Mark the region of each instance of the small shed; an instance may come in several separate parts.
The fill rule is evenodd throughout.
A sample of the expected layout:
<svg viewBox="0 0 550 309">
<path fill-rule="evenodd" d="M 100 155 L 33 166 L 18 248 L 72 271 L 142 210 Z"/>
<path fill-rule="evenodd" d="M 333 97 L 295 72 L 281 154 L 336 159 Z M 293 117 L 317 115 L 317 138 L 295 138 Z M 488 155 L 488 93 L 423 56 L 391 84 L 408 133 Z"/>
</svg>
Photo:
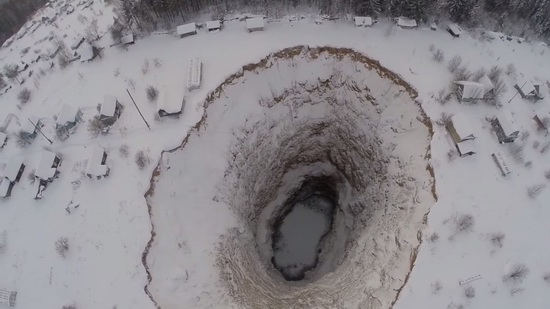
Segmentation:
<svg viewBox="0 0 550 309">
<path fill-rule="evenodd" d="M 5 198 L 10 197 L 12 189 L 13 189 L 14 183 L 10 182 L 8 179 L 4 178 L 2 179 L 0 179 L 0 197 Z M 0 305 L 2 302 L 1 297 L 0 299 Z"/>
<path fill-rule="evenodd" d="M 98 146 L 93 146 L 90 153 L 86 168 L 86 175 L 90 178 L 95 178 L 100 179 L 100 178 L 108 176 L 110 171 L 109 167 L 106 164 L 107 154 L 103 148 Z"/>
<path fill-rule="evenodd" d="M 545 122 L 540 119 L 538 115 L 535 115 L 533 118 L 537 125 L 537 129 L 540 131 L 544 131 L 547 136 L 549 131 Z"/>
<path fill-rule="evenodd" d="M 183 111 L 185 104 L 185 87 L 177 87 L 165 85 L 161 92 L 160 97 L 157 104 L 157 112 L 160 117 L 173 116 L 179 116 Z"/>
<path fill-rule="evenodd" d="M 403 17 L 399 17 L 395 19 L 396 25 L 404 29 L 413 29 L 418 27 L 416 20 L 411 19 Z"/>
<path fill-rule="evenodd" d="M 485 95 L 486 88 L 484 84 L 476 82 L 468 81 L 457 81 L 453 82 L 457 85 L 456 92 L 457 98 L 462 102 L 473 102 L 484 99 Z"/>
<path fill-rule="evenodd" d="M 200 58 L 194 58 L 189 61 L 188 65 L 187 80 L 187 89 L 190 91 L 197 89 L 200 89 L 202 77 L 202 64 Z"/>
<path fill-rule="evenodd" d="M 494 129 L 500 143 L 507 143 L 512 142 L 518 137 L 520 132 L 515 123 L 513 116 L 508 110 L 503 111 L 496 117 L 491 121 L 492 126 Z"/>
<path fill-rule="evenodd" d="M 214 21 L 210 21 L 206 22 L 206 27 L 207 31 L 212 32 L 216 31 L 220 31 L 222 27 L 221 22 L 220 20 L 212 20 Z"/>
<path fill-rule="evenodd" d="M 520 81 L 515 84 L 514 87 L 518 92 L 523 99 L 528 99 L 535 100 L 535 101 L 543 99 L 543 97 L 541 93 L 540 83 L 532 81 L 526 80 L 528 81 Z"/>
<path fill-rule="evenodd" d="M 436 23 L 434 22 L 433 21 L 430 25 L 430 29 L 433 31 L 437 31 L 437 27 L 438 28 Z"/>
<path fill-rule="evenodd" d="M 6 133 L 2 132 L 0 132 L 0 149 L 4 147 L 7 143 L 7 139 L 8 137 Z"/>
<path fill-rule="evenodd" d="M 464 114 L 460 113 L 452 116 L 451 121 L 447 124 L 447 128 L 453 139 L 455 143 L 460 143 L 469 140 L 473 140 L 476 138 L 473 133 L 472 128 L 468 119 Z"/>
<path fill-rule="evenodd" d="M 195 22 L 194 22 L 186 24 L 182 25 L 181 25 L 176 28 L 177 34 L 179 36 L 182 38 L 186 36 L 193 35 L 197 33 L 197 27 Z"/>
<path fill-rule="evenodd" d="M 264 25 L 265 23 L 263 17 L 253 17 L 255 18 L 250 18 L 246 19 L 246 27 L 249 33 L 250 32 L 259 31 L 263 31 L 264 29 Z"/>
<path fill-rule="evenodd" d="M 74 50 L 78 49 L 85 40 L 85 38 L 83 37 L 77 37 L 75 41 L 71 46 L 71 49 Z"/>
<path fill-rule="evenodd" d="M 477 151 L 476 142 L 473 140 L 466 140 L 455 144 L 456 148 L 457 149 L 460 156 L 461 157 L 472 155 L 476 153 Z"/>
<path fill-rule="evenodd" d="M 358 27 L 371 27 L 374 23 L 372 18 L 371 17 L 361 16 L 355 16 L 354 18 L 355 26 Z"/>
<path fill-rule="evenodd" d="M 61 111 L 58 116 L 56 120 L 56 129 L 64 128 L 68 130 L 74 127 L 82 118 L 82 112 L 79 108 L 66 104 L 64 104 Z"/>
<path fill-rule="evenodd" d="M 122 106 L 114 96 L 109 95 L 105 95 L 103 102 L 100 109 L 100 121 L 105 125 L 111 125 L 120 117 Z"/>
<path fill-rule="evenodd" d="M 81 62 L 89 62 L 93 60 L 95 58 L 96 54 L 94 53 L 94 49 L 92 45 L 85 43 L 87 44 L 83 44 L 79 49 L 80 59 Z"/>
<path fill-rule="evenodd" d="M 494 153 L 490 156 L 492 156 L 493 160 L 497 166 L 503 176 L 506 176 L 510 174 L 511 172 L 506 162 L 502 153 L 498 152 L 496 153 Z"/>
<path fill-rule="evenodd" d="M 456 24 L 452 23 L 454 24 L 449 24 L 446 29 L 454 38 L 459 37 L 463 30 Z"/>
<path fill-rule="evenodd" d="M 24 171 L 25 167 L 25 166 L 22 159 L 17 157 L 13 157 L 7 162 L 5 167 L 3 177 L 10 181 L 14 183 L 19 182 Z"/>
<path fill-rule="evenodd" d="M 121 39 L 121 44 L 126 45 L 134 44 L 135 42 L 135 38 L 134 34 L 128 34 L 130 35 L 123 36 Z"/>
<path fill-rule="evenodd" d="M 40 160 L 35 172 L 35 177 L 41 180 L 49 182 L 56 178 L 58 174 L 58 168 L 61 164 L 61 160 L 55 153 L 45 150 L 41 154 Z"/>
</svg>

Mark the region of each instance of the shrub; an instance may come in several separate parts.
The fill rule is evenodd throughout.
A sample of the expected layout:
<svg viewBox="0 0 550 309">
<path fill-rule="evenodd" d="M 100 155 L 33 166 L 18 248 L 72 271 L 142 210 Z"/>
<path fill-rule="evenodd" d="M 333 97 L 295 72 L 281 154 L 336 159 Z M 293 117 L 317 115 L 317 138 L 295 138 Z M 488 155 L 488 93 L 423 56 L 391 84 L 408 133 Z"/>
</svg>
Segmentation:
<svg viewBox="0 0 550 309">
<path fill-rule="evenodd" d="M 31 97 L 31 92 L 28 88 L 24 88 L 19 92 L 17 97 L 20 103 L 24 104 L 28 103 Z"/>
<path fill-rule="evenodd" d="M 452 149 L 448 151 L 447 156 L 449 162 L 453 161 L 457 156 L 458 154 L 456 150 Z"/>
<path fill-rule="evenodd" d="M 487 70 L 483 67 L 478 69 L 474 72 L 472 77 L 473 81 L 478 82 L 483 76 L 487 74 Z"/>
<path fill-rule="evenodd" d="M 503 278 L 503 282 L 506 282 L 519 283 L 524 280 L 527 275 L 529 274 L 529 270 L 525 264 L 516 264 L 511 267 L 508 273 L 505 274 Z"/>
<path fill-rule="evenodd" d="M 539 185 L 534 185 L 530 187 L 529 186 L 527 190 L 528 192 L 528 196 L 533 199 L 534 199 L 545 189 L 546 185 L 542 184 L 537 184 Z"/>
<path fill-rule="evenodd" d="M 498 95 L 506 91 L 507 89 L 506 83 L 500 78 L 493 82 L 494 86 L 494 90 L 495 95 Z"/>
<path fill-rule="evenodd" d="M 154 65 L 156 68 L 160 68 L 162 65 L 162 61 L 158 58 L 154 58 L 153 61 Z"/>
<path fill-rule="evenodd" d="M 432 294 L 437 295 L 442 288 L 443 288 L 441 282 L 438 280 L 431 284 Z"/>
<path fill-rule="evenodd" d="M 505 237 L 505 234 L 501 232 L 498 232 L 490 234 L 490 240 L 492 244 L 496 247 L 501 248 L 503 247 L 503 241 Z"/>
<path fill-rule="evenodd" d="M 470 299 L 475 297 L 475 288 L 471 286 L 468 286 L 464 288 L 464 293 L 466 297 Z"/>
<path fill-rule="evenodd" d="M 532 166 L 532 161 L 528 161 L 526 162 L 525 162 L 524 166 L 527 168 L 531 168 Z"/>
<path fill-rule="evenodd" d="M 506 68 L 505 74 L 509 76 L 514 76 L 516 74 L 517 70 L 514 64 L 513 63 L 509 63 Z"/>
<path fill-rule="evenodd" d="M 453 76 L 454 74 L 454 79 L 458 81 L 465 81 L 469 80 L 472 76 L 472 74 L 468 67 L 464 65 L 465 66 L 460 66 L 454 71 Z"/>
<path fill-rule="evenodd" d="M 542 146 L 541 151 L 540 149 L 541 154 L 543 154 L 547 152 L 550 148 L 550 142 L 545 142 Z"/>
<path fill-rule="evenodd" d="M 17 65 L 13 64 L 8 64 L 3 67 L 3 74 L 10 80 L 17 80 L 17 76 L 19 72 L 19 69 Z"/>
<path fill-rule="evenodd" d="M 543 276 L 543 280 L 548 283 L 550 283 L 550 273 L 545 273 Z"/>
<path fill-rule="evenodd" d="M 28 133 L 22 131 L 18 131 L 20 132 L 16 133 L 16 143 L 20 148 L 24 148 L 28 146 L 32 143 L 33 139 L 29 137 Z"/>
<path fill-rule="evenodd" d="M 124 158 L 128 158 L 129 156 L 129 148 L 127 144 L 124 144 L 120 146 L 119 151 L 120 156 Z"/>
<path fill-rule="evenodd" d="M 454 233 L 456 234 L 464 232 L 472 232 L 475 221 L 474 218 L 471 214 L 458 214 L 452 217 L 452 219 L 454 227 Z"/>
<path fill-rule="evenodd" d="M 152 102 L 156 101 L 156 100 L 158 96 L 158 91 L 155 87 L 151 86 L 148 86 L 146 89 L 146 94 L 149 101 Z"/>
<path fill-rule="evenodd" d="M 66 67 L 70 64 L 68 56 L 62 53 L 61 53 L 57 56 L 58 62 L 58 63 L 61 69 L 67 68 Z"/>
<path fill-rule="evenodd" d="M 5 230 L 3 230 L 1 234 L 0 232 L 0 254 L 4 253 L 6 251 L 7 245 L 7 231 Z"/>
<path fill-rule="evenodd" d="M 441 126 L 445 126 L 449 124 L 450 123 L 453 116 L 453 114 L 449 113 L 442 112 L 441 115 L 440 119 L 436 121 L 436 125 L 437 124 Z"/>
<path fill-rule="evenodd" d="M 439 234 L 435 232 L 434 232 L 428 236 L 427 241 L 431 243 L 434 243 L 438 241 L 439 239 Z"/>
<path fill-rule="evenodd" d="M 550 170 L 546 170 L 548 171 L 545 171 L 545 175 L 546 179 L 549 179 L 550 181 Z"/>
<path fill-rule="evenodd" d="M 443 105 L 449 102 L 452 96 L 452 93 L 446 89 L 444 88 L 439 90 L 435 98 L 437 102 Z"/>
<path fill-rule="evenodd" d="M 55 248 L 58 254 L 62 257 L 66 257 L 67 251 L 68 253 L 69 247 L 68 238 L 63 236 L 57 239 L 55 243 Z"/>
<path fill-rule="evenodd" d="M 35 184 L 34 183 L 36 179 L 35 172 L 34 168 L 27 176 L 27 178 L 31 184 Z"/>
<path fill-rule="evenodd" d="M 106 127 L 100 119 L 99 115 L 97 115 L 93 117 L 93 118 L 89 120 L 87 130 L 88 128 L 88 131 L 92 137 L 96 137 L 105 132 Z"/>
<path fill-rule="evenodd" d="M 136 164 L 140 170 L 142 170 L 150 164 L 151 159 L 144 150 L 140 150 L 136 153 L 135 160 Z"/>
<path fill-rule="evenodd" d="M 539 148 L 540 144 L 540 142 L 538 141 L 534 141 L 533 144 L 533 149 L 535 149 L 535 150 Z"/>
<path fill-rule="evenodd" d="M 149 65 L 149 60 L 146 58 L 144 61 L 144 62 L 142 66 L 142 72 L 144 75 L 148 73 L 149 71 L 150 63 Z"/>
<path fill-rule="evenodd" d="M 444 58 L 444 53 L 441 49 L 437 49 L 433 51 L 432 52 L 432 59 L 435 61 L 439 63 L 443 62 L 445 57 Z"/>
<path fill-rule="evenodd" d="M 488 75 L 489 79 L 495 83 L 496 81 L 500 79 L 501 75 L 502 75 L 503 69 L 495 65 L 490 68 Z"/>
<path fill-rule="evenodd" d="M 462 63 L 462 57 L 457 55 L 456 55 L 449 61 L 448 66 L 448 70 L 452 73 L 454 73 L 459 67 Z"/>
<path fill-rule="evenodd" d="M 508 147 L 510 154 L 515 161 L 520 163 L 523 162 L 524 158 L 523 157 L 523 151 L 525 147 L 525 144 L 519 145 L 521 144 L 514 143 L 510 143 Z"/>
</svg>

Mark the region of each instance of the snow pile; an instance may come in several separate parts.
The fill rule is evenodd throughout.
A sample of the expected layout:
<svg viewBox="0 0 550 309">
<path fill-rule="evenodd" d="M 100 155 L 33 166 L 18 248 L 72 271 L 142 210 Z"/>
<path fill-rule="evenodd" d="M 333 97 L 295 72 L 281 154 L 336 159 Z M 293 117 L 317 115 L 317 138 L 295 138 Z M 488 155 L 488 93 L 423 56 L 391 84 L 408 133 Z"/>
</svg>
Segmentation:
<svg viewBox="0 0 550 309">
<path fill-rule="evenodd" d="M 354 307 L 377 303 L 387 308 L 404 284 L 417 248 L 423 217 L 433 203 L 431 178 L 425 167 L 430 134 L 419 106 L 414 102 L 415 92 L 397 76 L 370 59 L 350 49 L 298 47 L 272 54 L 258 63 L 246 65 L 242 70 L 231 76 L 207 98 L 208 110 L 197 128 L 206 127 L 205 134 L 193 135 L 185 141 L 183 150 L 164 155 L 159 172 L 160 177 L 148 202 L 151 206 L 153 222 L 171 223 L 155 225 L 155 241 L 148 254 L 154 257 L 148 265 L 153 277 L 150 289 L 161 307 L 170 305 L 175 294 L 187 280 L 185 297 L 191 306 L 205 307 L 221 297 L 236 304 L 252 307 L 322 307 L 333 306 Z M 324 178 L 336 197 L 337 205 L 331 230 L 321 241 L 318 262 L 299 282 L 287 282 L 272 263 L 275 222 L 291 211 L 289 200 L 309 181 Z M 192 222 L 202 222 L 193 233 L 201 240 L 181 239 Z M 201 265 L 201 272 L 190 276 L 182 264 L 183 260 Z M 211 285 L 219 286 L 221 277 L 225 292 L 203 298 L 205 291 L 213 291 Z M 178 249 L 172 253 L 171 244 L 178 244 Z M 230 220 L 230 210 L 237 220 Z M 200 261 L 193 253 L 200 251 Z"/>
</svg>

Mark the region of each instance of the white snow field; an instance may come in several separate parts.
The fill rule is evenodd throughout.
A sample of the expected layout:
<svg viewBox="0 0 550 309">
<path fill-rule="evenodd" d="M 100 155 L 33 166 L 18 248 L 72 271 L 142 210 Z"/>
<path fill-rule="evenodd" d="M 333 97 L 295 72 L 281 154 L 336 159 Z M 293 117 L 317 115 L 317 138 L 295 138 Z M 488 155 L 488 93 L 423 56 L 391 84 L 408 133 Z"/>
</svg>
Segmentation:
<svg viewBox="0 0 550 309">
<path fill-rule="evenodd" d="M 550 267 L 549 188 L 545 172 L 550 169 L 547 150 L 550 138 L 538 129 L 533 117 L 548 118 L 550 63 L 547 47 L 537 42 L 487 41 L 466 30 L 455 40 L 446 31 L 430 31 L 426 25 L 414 30 L 401 30 L 384 19 L 370 28 L 354 27 L 352 19 L 315 24 L 315 15 L 296 22 L 268 20 L 262 32 L 247 33 L 245 22 L 225 21 L 223 31 L 212 33 L 200 29 L 198 35 L 180 39 L 176 34 L 137 36 L 136 43 L 125 49 L 114 47 L 107 31 L 113 20 L 112 8 L 96 1 L 89 7 L 75 6 L 75 13 L 58 15 L 55 23 L 17 34 L 11 45 L 0 49 L 1 66 L 23 61 L 31 66 L 19 75 L 25 83 L 8 83 L 11 88 L 0 96 L 0 120 L 9 142 L 0 151 L 0 175 L 4 176 L 4 164 L 17 157 L 27 166 L 8 198 L 0 200 L 0 289 L 17 292 L 16 309 L 57 308 L 74 303 L 79 308 L 407 308 L 550 308 Z M 333 230 L 322 243 L 321 263 L 303 281 L 286 282 L 271 263 L 270 220 L 300 179 L 315 172 L 334 180 L 342 209 L 335 216 Z M 501 94 L 501 109 L 482 103 L 461 105 L 454 99 L 443 105 L 436 101 L 436 94 L 453 80 L 446 61 L 459 54 L 471 70 L 516 64 L 517 74 L 503 75 L 508 89 Z M 77 60 L 64 69 L 43 59 L 31 64 L 38 54 L 52 53 L 51 31 L 71 47 L 92 18 L 97 18 L 103 57 L 84 64 Z M 184 111 L 178 118 L 156 117 L 156 102 L 149 102 L 145 90 L 149 86 L 186 85 L 188 60 L 200 57 L 202 64 L 201 88 L 187 93 Z M 476 154 L 463 158 L 448 154 L 455 147 L 445 127 L 436 123 L 443 113 L 467 115 L 475 137 Z M 115 96 L 125 108 L 107 135 L 91 136 L 86 127 L 106 94 Z M 510 111 L 522 135 L 514 144 L 524 148 L 513 157 L 509 144 L 499 144 L 488 120 L 504 110 Z M 39 180 L 31 180 L 45 147 L 62 158 L 58 177 L 48 184 L 41 200 L 34 200 Z M 56 139 L 55 122 L 65 104 L 80 108 L 83 120 L 65 142 Z M 91 147 L 100 146 L 108 153 L 109 176 L 99 180 L 84 176 Z M 535 103 L 522 99 L 513 88 L 516 79 L 538 81 L 546 98 Z M 39 133 L 30 146 L 18 147 L 16 134 L 34 117 L 41 118 L 43 132 L 54 144 Z M 350 153 L 330 152 L 330 141 L 347 142 L 344 132 L 355 147 Z M 490 155 L 500 151 L 512 173 L 504 178 Z M 277 155 L 307 163 L 290 173 Z M 67 236 L 69 247 L 63 258 L 56 250 L 55 241 Z M 445 62 L 432 61 L 431 44 L 443 51 Z M 23 88 L 31 90 L 30 102 L 23 104 L 16 97 Z M 388 175 L 365 180 L 364 167 Z M 341 180 L 355 173 L 368 187 Z M 131 93 L 151 129 L 144 123 L 126 91 Z M 56 10 L 48 7 L 33 17 L 38 20 Z M 367 166 L 366 153 L 384 159 Z M 136 166 L 135 155 L 142 150 L 143 168 Z M 365 58 L 380 61 L 363 65 Z M 307 135 L 318 125 L 318 135 Z M 340 159 L 326 163 L 331 154 Z M 78 21 L 81 14 L 88 22 Z"/>
</svg>

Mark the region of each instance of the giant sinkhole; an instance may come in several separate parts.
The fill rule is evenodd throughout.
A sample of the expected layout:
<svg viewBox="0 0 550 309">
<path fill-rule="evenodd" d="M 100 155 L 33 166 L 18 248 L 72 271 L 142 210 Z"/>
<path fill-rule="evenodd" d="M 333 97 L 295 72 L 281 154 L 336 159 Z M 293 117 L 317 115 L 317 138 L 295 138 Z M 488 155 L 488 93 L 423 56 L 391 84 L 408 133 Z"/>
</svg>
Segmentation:
<svg viewBox="0 0 550 309">
<path fill-rule="evenodd" d="M 230 139 L 207 134 L 191 138 L 186 146 L 209 152 L 210 156 L 218 156 L 225 161 L 214 199 L 233 211 L 239 224 L 222 235 L 216 249 L 216 267 L 225 292 L 241 308 L 388 308 L 397 297 L 407 280 L 421 242 L 425 217 L 435 200 L 434 181 L 428 164 L 431 127 L 417 100 L 416 91 L 399 76 L 360 52 L 345 48 L 296 46 L 269 55 L 260 61 L 245 66 L 210 93 L 206 101 L 206 113 L 197 128 L 219 132 L 232 132 Z M 216 173 L 209 165 L 210 173 Z"/>
</svg>

